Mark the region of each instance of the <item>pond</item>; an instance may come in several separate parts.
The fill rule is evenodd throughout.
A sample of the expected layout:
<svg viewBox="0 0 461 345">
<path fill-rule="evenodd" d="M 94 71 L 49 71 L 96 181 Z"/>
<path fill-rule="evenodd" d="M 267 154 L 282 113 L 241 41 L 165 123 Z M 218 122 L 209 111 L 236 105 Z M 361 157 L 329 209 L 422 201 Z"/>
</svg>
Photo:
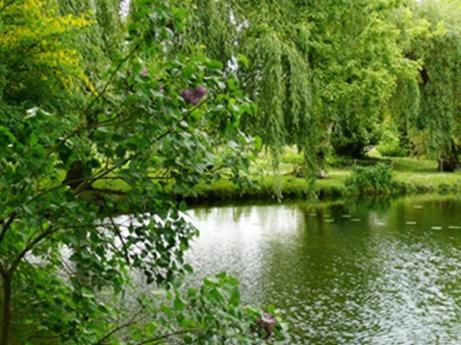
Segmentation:
<svg viewBox="0 0 461 345">
<path fill-rule="evenodd" d="M 198 208 L 190 211 L 190 216 L 201 231 L 201 236 L 194 243 L 188 255 L 198 278 L 224 271 L 236 276 L 241 280 L 242 297 L 245 303 L 264 306 L 269 304 L 277 306 L 290 326 L 291 338 L 282 344 L 461 344 L 461 199 L 446 197 L 413 197 L 380 202 L 358 201 L 319 204 L 295 203 L 271 205 Z"/>
</svg>

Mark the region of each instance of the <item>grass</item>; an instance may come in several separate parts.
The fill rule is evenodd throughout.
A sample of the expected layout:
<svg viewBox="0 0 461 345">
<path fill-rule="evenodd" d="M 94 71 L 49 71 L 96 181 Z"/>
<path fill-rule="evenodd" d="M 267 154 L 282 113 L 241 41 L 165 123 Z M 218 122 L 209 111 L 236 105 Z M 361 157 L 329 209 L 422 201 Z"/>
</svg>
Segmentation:
<svg viewBox="0 0 461 345">
<path fill-rule="evenodd" d="M 250 183 L 243 185 L 238 185 L 226 179 L 221 179 L 208 183 L 200 183 L 194 187 L 194 192 L 176 196 L 180 199 L 184 199 L 193 204 L 252 201 L 268 201 L 280 199 L 307 199 L 316 195 L 321 199 L 341 198 L 349 194 L 345 183 L 351 174 L 354 166 L 367 166 L 383 162 L 392 165 L 394 177 L 399 186 L 398 194 L 429 194 L 440 193 L 444 194 L 461 192 L 461 170 L 453 173 L 441 173 L 437 171 L 437 163 L 432 160 L 403 157 L 395 158 L 383 157 L 376 151 L 371 152 L 362 160 L 354 160 L 343 158 L 337 158 L 329 162 L 327 169 L 327 178 L 316 180 L 314 186 L 305 177 L 298 177 L 296 173 L 303 164 L 303 156 L 292 149 L 288 147 L 280 158 L 279 164 L 276 169 L 267 154 L 262 154 L 250 168 Z M 122 180 L 100 181 L 95 187 L 122 192 L 126 191 L 131 188 Z"/>
<path fill-rule="evenodd" d="M 187 195 L 186 199 L 195 203 L 246 200 L 269 200 L 282 197 L 287 199 L 292 198 L 306 198 L 313 195 L 314 190 L 320 199 L 343 197 L 347 192 L 345 182 L 351 174 L 354 165 L 372 165 L 381 162 L 386 162 L 392 166 L 395 179 L 401 187 L 397 193 L 404 194 L 455 193 L 461 191 L 461 171 L 450 173 L 442 173 L 437 171 L 437 163 L 432 160 L 404 157 L 394 158 L 380 156 L 377 151 L 372 151 L 363 160 L 337 159 L 331 162 L 327 169 L 327 179 L 317 179 L 314 188 L 305 178 L 296 176 L 291 173 L 303 163 L 303 156 L 291 149 L 287 149 L 280 159 L 280 165 L 276 171 L 264 155 L 259 158 L 251 169 L 251 185 L 239 186 L 227 180 L 218 180 L 208 184 L 200 184 L 196 186 L 194 195 Z"/>
</svg>

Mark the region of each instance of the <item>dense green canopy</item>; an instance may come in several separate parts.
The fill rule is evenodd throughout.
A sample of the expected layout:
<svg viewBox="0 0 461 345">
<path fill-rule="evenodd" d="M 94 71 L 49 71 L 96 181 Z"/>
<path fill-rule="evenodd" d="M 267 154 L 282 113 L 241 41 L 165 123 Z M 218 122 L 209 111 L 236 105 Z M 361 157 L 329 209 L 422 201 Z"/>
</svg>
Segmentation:
<svg viewBox="0 0 461 345">
<path fill-rule="evenodd" d="M 182 276 L 191 269 L 184 261 L 184 253 L 197 231 L 184 216 L 185 205 L 178 196 L 193 194 L 195 185 L 223 177 L 241 185 L 248 183 L 249 165 L 263 145 L 276 154 L 288 144 L 303 152 L 309 178 L 315 176 L 332 154 L 360 157 L 370 147 L 382 141 L 383 123 L 389 124 L 403 151 L 427 155 L 439 161 L 440 170 L 455 170 L 461 138 L 461 4 L 456 0 L 303 0 L 132 0 L 125 16 L 121 16 L 119 0 L 0 0 L 0 271 L 2 315 L 0 345 L 45 343 L 50 339 L 56 344 L 154 344 L 176 335 L 181 343 L 200 344 L 257 344 L 272 331 L 257 310 L 241 307 L 236 281 L 225 274 L 205 281 L 203 286 L 184 292 Z M 136 289 L 136 278 L 151 284 L 143 292 Z M 125 223 L 115 215 L 133 214 Z"/>
<path fill-rule="evenodd" d="M 190 33 L 206 46 L 211 55 L 224 61 L 240 62 L 239 67 L 245 87 L 259 108 L 257 114 L 246 122 L 251 132 L 261 136 L 267 145 L 276 146 L 295 144 L 306 153 L 307 159 L 320 164 L 332 145 L 339 154 L 362 155 L 365 146 L 376 143 L 379 133 L 379 125 L 396 86 L 397 75 L 415 67 L 404 55 L 398 44 L 399 29 L 393 24 L 394 13 L 404 5 L 400 2 L 383 0 L 354 2 L 262 1 L 223 1 L 195 2 L 194 28 Z M 245 55 L 249 60 L 240 61 L 240 54 Z"/>
<path fill-rule="evenodd" d="M 456 1 L 400 1 L 384 0 L 362 1 L 260 1 L 192 1 L 190 7 L 195 10 L 189 35 L 205 46 L 211 55 L 235 67 L 237 63 L 245 87 L 259 108 L 255 116 L 246 120 L 251 133 L 261 136 L 267 145 L 277 147 L 288 144 L 295 144 L 306 153 L 307 159 L 319 165 L 332 149 L 340 155 L 361 156 L 370 145 L 376 145 L 380 138 L 383 120 L 391 116 L 399 125 L 402 141 L 408 145 L 409 136 L 422 122 L 416 118 L 438 118 L 427 113 L 458 113 L 443 107 L 456 107 L 456 97 L 443 101 L 435 93 L 446 94 L 445 88 L 455 88 L 459 85 L 456 67 L 439 62 L 438 56 L 430 56 L 432 49 L 455 63 L 459 61 L 457 48 L 459 24 L 456 24 L 460 6 Z M 427 123 L 428 142 L 424 152 L 431 152 L 440 158 L 448 153 L 441 153 L 442 147 L 449 151 L 456 146 L 456 142 L 442 133 L 452 133 L 456 136 L 456 126 L 449 126 L 449 121 L 444 124 Z M 432 58 L 438 69 L 437 78 L 444 78 L 445 89 L 436 85 L 437 92 L 430 91 L 431 86 L 419 88 L 420 70 L 427 74 Z M 240 53 L 248 57 L 242 61 Z"/>
<path fill-rule="evenodd" d="M 1 75 L 0 122 L 0 220 L 1 344 L 88 344 L 153 343 L 175 336 L 188 343 L 213 343 L 225 336 L 244 344 L 259 338 L 258 332 L 247 331 L 256 323 L 258 312 L 240 307 L 237 281 L 225 275 L 205 281 L 203 286 L 183 291 L 180 278 L 191 269 L 184 261 L 184 252 L 197 231 L 184 217 L 184 204 L 177 201 L 174 194 L 191 192 L 197 181 L 212 180 L 219 170 L 239 182 L 253 149 L 252 140 L 239 130 L 240 117 L 251 108 L 239 89 L 222 85 L 235 83 L 236 76 L 224 71 L 220 62 L 209 59 L 193 43 L 186 40 L 181 28 L 186 20 L 180 8 L 167 1 L 135 0 L 126 23 L 120 20 L 116 1 L 49 1 L 21 0 L 0 2 L 0 71 Z M 147 282 L 146 289 L 137 289 L 135 282 Z M 115 217 L 120 213 L 131 214 L 127 219 Z"/>
<path fill-rule="evenodd" d="M 410 53 L 422 60 L 419 83 L 420 87 L 420 109 L 413 125 L 420 131 L 419 135 L 423 135 L 425 142 L 424 147 L 428 154 L 439 160 L 439 170 L 454 171 L 458 162 L 458 153 L 461 142 L 461 37 L 461 3 L 454 1 L 425 1 L 417 10 L 417 15 L 428 27 L 426 34 L 415 39 Z"/>
</svg>

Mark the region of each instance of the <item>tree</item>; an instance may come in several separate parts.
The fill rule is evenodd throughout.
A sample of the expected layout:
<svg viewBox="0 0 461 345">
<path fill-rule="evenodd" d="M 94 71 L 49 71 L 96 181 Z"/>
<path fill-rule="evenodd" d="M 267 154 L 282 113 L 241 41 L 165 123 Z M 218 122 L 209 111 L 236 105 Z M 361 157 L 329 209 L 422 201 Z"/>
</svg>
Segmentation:
<svg viewBox="0 0 461 345">
<path fill-rule="evenodd" d="M 367 146 L 376 144 L 380 134 L 379 128 L 391 97 L 395 89 L 397 76 L 407 72 L 410 67 L 399 45 L 398 38 L 399 31 L 393 20 L 396 11 L 400 10 L 405 3 L 398 1 L 377 0 L 373 1 L 338 2 L 332 1 L 310 4 L 307 17 L 312 26 L 310 61 L 312 66 L 316 88 L 315 94 L 318 99 L 317 111 L 321 112 L 324 129 L 324 140 L 331 145 L 338 154 L 356 157 L 363 155 Z"/>
<path fill-rule="evenodd" d="M 0 132 L 0 270 L 2 292 L 1 345 L 11 344 L 10 331 L 21 330 L 14 335 L 19 343 L 37 343 L 44 339 L 64 344 L 153 343 L 176 336 L 186 343 L 213 343 L 228 337 L 247 344 L 259 334 L 245 334 L 258 316 L 257 311 L 240 307 L 236 281 L 225 275 L 207 280 L 200 289 L 190 289 L 185 297 L 179 287 L 179 276 L 191 269 L 184 263 L 183 254 L 197 230 L 187 222 L 182 213 L 184 205 L 175 199 L 172 192 L 190 191 L 211 164 L 218 168 L 231 167 L 230 172 L 238 180 L 252 152 L 251 139 L 239 130 L 241 116 L 252 109 L 239 89 L 229 86 L 236 77 L 223 70 L 221 64 L 208 58 L 191 44 L 187 56 L 180 51 L 184 18 L 181 8 L 167 1 L 141 0 L 133 2 L 123 44 L 113 44 L 109 34 L 103 44 L 114 49 L 104 54 L 109 69 L 100 72 L 90 68 L 91 62 L 74 47 L 85 30 L 94 30 L 94 17 L 76 10 L 69 16 L 69 9 L 51 1 L 23 1 L 4 2 L 0 15 L 2 33 L 0 43 L 2 86 Z M 133 286 L 133 275 L 153 284 L 150 289 L 133 297 L 127 309 L 124 296 Z M 100 51 L 94 45 L 99 39 L 82 42 L 83 53 Z M 114 216 L 121 213 L 132 215 L 125 222 Z M 163 291 L 162 298 L 151 294 L 152 289 Z"/>
<path fill-rule="evenodd" d="M 252 133 L 262 137 L 265 144 L 274 147 L 295 144 L 304 152 L 311 176 L 313 172 L 322 167 L 332 148 L 340 154 L 358 157 L 364 153 L 366 147 L 375 143 L 379 137 L 379 126 L 396 87 L 397 76 L 407 72 L 414 67 L 403 53 L 398 41 L 399 31 L 393 21 L 395 12 L 401 9 L 407 2 L 383 0 L 351 2 L 326 1 L 322 2 L 284 1 L 275 2 L 265 0 L 235 1 L 194 1 L 196 11 L 193 33 L 207 48 L 211 55 L 233 65 L 237 63 L 245 87 L 258 107 L 255 117 L 249 117 L 246 122 Z M 248 60 L 238 61 L 241 53 L 248 56 Z"/>
<path fill-rule="evenodd" d="M 454 171 L 458 163 L 458 155 L 461 130 L 460 123 L 461 105 L 460 101 L 461 87 L 459 82 L 461 75 L 461 33 L 459 27 L 461 16 L 461 7 L 457 1 L 425 1 L 415 5 L 415 14 L 426 23 L 427 30 L 416 37 L 408 54 L 420 60 L 422 64 L 418 78 L 420 96 L 419 101 L 419 111 L 418 116 L 414 117 L 413 126 L 423 133 L 425 140 L 425 148 L 427 153 L 438 160 L 440 171 Z"/>
<path fill-rule="evenodd" d="M 243 119 L 244 128 L 250 133 L 262 138 L 263 143 L 277 153 L 285 145 L 295 145 L 304 153 L 310 178 L 317 169 L 315 153 L 317 142 L 317 126 L 318 120 L 312 110 L 313 95 L 311 75 L 308 56 L 309 51 L 310 29 L 295 1 L 281 1 L 277 2 L 262 0 L 249 1 L 191 1 L 191 8 L 194 14 L 190 34 L 200 43 L 205 45 L 209 54 L 237 71 L 242 82 L 241 86 L 248 92 L 257 107 L 257 111 Z"/>
</svg>

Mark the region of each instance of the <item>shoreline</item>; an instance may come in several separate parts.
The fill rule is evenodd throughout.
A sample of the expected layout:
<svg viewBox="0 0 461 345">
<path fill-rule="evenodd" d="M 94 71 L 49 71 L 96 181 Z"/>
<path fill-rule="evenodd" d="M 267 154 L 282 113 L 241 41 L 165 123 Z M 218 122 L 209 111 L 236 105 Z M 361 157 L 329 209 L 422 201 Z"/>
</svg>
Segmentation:
<svg viewBox="0 0 461 345">
<path fill-rule="evenodd" d="M 351 193 L 344 184 L 337 183 L 337 181 L 322 180 L 318 181 L 313 190 L 308 181 L 302 178 L 295 178 L 282 176 L 281 184 L 277 186 L 273 183 L 274 178 L 255 182 L 253 186 L 246 186 L 242 188 L 228 180 L 220 180 L 204 185 L 198 185 L 196 195 L 177 195 L 178 200 L 184 200 L 189 206 L 200 206 L 205 205 L 210 206 L 235 203 L 258 202 L 279 202 L 295 200 L 311 201 L 338 200 L 346 198 L 380 198 L 435 194 L 442 195 L 449 195 L 461 193 L 461 176 L 459 181 L 455 183 L 447 183 L 439 181 L 432 181 L 430 184 L 416 180 L 412 182 L 406 182 L 396 178 L 398 184 L 396 188 L 385 193 L 379 192 L 374 192 L 358 195 Z"/>
</svg>

